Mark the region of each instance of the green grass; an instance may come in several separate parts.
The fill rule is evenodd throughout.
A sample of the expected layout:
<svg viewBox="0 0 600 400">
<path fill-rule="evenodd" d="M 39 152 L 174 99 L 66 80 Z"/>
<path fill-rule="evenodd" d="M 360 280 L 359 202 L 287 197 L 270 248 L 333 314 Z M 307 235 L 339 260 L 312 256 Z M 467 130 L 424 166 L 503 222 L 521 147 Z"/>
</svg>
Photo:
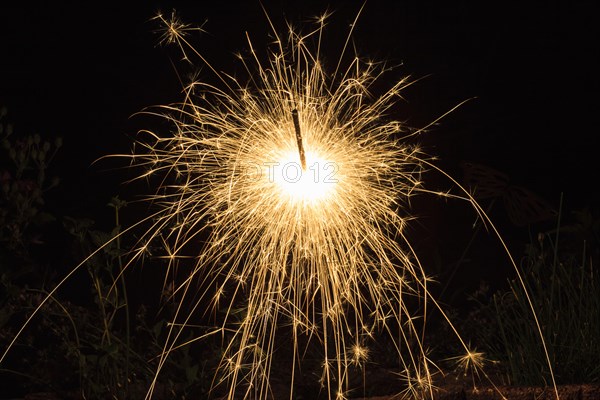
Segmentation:
<svg viewBox="0 0 600 400">
<path fill-rule="evenodd" d="M 526 294 L 530 297 L 538 317 L 547 345 L 557 384 L 595 383 L 600 381 L 600 283 L 598 267 L 593 262 L 597 260 L 596 243 L 582 238 L 581 232 L 590 232 L 597 237 L 598 225 L 591 212 L 579 212 L 574 225 L 559 227 L 554 231 L 540 234 L 528 246 L 521 264 L 525 288 L 516 279 L 508 281 L 508 288 L 495 293 L 484 309 L 489 326 L 481 328 L 479 341 L 486 345 L 491 358 L 499 361 L 509 383 L 513 385 L 547 385 L 551 383 L 548 367 L 532 317 Z"/>
</svg>

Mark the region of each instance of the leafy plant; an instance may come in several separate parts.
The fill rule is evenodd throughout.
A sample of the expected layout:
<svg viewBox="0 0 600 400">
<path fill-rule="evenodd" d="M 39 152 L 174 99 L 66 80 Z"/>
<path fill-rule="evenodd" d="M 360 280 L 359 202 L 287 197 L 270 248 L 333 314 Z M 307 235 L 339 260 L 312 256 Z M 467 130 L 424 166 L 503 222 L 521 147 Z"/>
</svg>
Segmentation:
<svg viewBox="0 0 600 400">
<path fill-rule="evenodd" d="M 184 345 L 169 357 L 159 380 L 155 380 L 154 374 L 170 323 L 154 313 L 148 313 L 148 306 L 128 290 L 133 281 L 126 271 L 126 254 L 122 248 L 131 248 L 131 236 L 120 238 L 120 212 L 127 203 L 114 196 L 107 205 L 114 210 L 114 229 L 98 229 L 93 218 L 56 215 L 46 209 L 46 194 L 49 189 L 58 188 L 59 178 L 48 178 L 51 162 L 62 144 L 61 139 L 45 140 L 39 135 L 23 136 L 15 133 L 11 125 L 5 122 L 6 108 L 0 112 L 0 297 L 0 348 L 6 348 L 30 314 L 35 312 L 56 285 L 62 274 L 59 269 L 69 269 L 85 259 L 80 271 L 65 288 L 53 294 L 37 313 L 35 321 L 18 338 L 0 370 L 0 386 L 4 395 L 17 397 L 36 392 L 52 392 L 63 398 L 142 398 L 153 383 L 155 398 L 198 398 L 209 391 L 210 380 L 221 356 L 220 344 L 198 348 Z M 47 238 L 52 235 L 61 236 L 58 247 L 49 252 L 39 250 L 56 245 Z M 188 340 L 198 336 L 198 328 L 189 327 Z M 177 306 L 168 303 L 162 306 L 166 309 Z M 45 231 L 48 224 L 53 226 L 51 233 Z"/>
<path fill-rule="evenodd" d="M 4 243 L 5 247 L 19 255 L 23 255 L 25 246 L 39 242 L 39 233 L 33 229 L 53 220 L 53 216 L 43 210 L 44 202 L 44 193 L 58 185 L 59 181 L 57 177 L 48 178 L 47 174 L 49 165 L 62 144 L 62 139 L 56 138 L 53 142 L 42 139 L 38 134 L 21 137 L 13 137 L 13 125 L 4 121 L 7 114 L 6 108 L 1 108 L 0 113 L 0 144 L 5 155 L 0 162 L 0 243 Z"/>
</svg>

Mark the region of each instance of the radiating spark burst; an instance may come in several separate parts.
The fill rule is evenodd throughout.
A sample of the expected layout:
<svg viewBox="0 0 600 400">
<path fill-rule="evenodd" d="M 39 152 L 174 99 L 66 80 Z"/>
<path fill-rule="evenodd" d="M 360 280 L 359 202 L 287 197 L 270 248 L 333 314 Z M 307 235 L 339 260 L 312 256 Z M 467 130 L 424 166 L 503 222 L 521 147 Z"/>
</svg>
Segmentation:
<svg viewBox="0 0 600 400">
<path fill-rule="evenodd" d="M 493 364 L 498 362 L 487 359 L 485 352 L 480 352 L 473 348 L 472 350 L 470 346 L 463 355 L 450 358 L 447 360 L 455 364 L 455 371 L 464 378 L 469 377 L 471 378 L 473 391 L 477 391 L 477 383 L 483 379 L 495 386 L 485 370 L 485 367 L 489 364 Z"/>
<path fill-rule="evenodd" d="M 159 29 L 160 36 L 159 41 L 160 44 L 166 45 L 177 44 L 181 50 L 182 48 L 183 59 L 189 61 L 185 48 L 182 44 L 182 41 L 189 33 L 194 31 L 203 32 L 202 28 L 182 22 L 175 10 L 172 10 L 170 16 L 166 17 L 162 12 L 158 12 L 154 19 L 161 21 L 161 29 Z"/>
<path fill-rule="evenodd" d="M 192 247 L 208 236 L 188 277 L 178 290 L 183 300 L 194 300 L 194 308 L 207 303 L 228 308 L 221 329 L 234 331 L 221 362 L 222 375 L 216 383 L 228 383 L 230 398 L 238 398 L 240 388 L 244 398 L 267 398 L 269 383 L 277 326 L 290 325 L 295 349 L 290 365 L 292 372 L 299 361 L 301 334 L 318 339 L 324 351 L 323 382 L 330 397 L 338 397 L 347 391 L 347 369 L 351 363 L 363 362 L 369 349 L 356 347 L 348 353 L 346 343 L 370 336 L 374 329 L 381 329 L 392 337 L 399 355 L 420 335 L 416 323 L 400 324 L 414 319 L 406 302 L 409 297 L 425 298 L 426 280 L 402 234 L 410 214 L 403 211 L 413 192 L 421 190 L 422 154 L 418 147 L 407 144 L 399 122 L 388 119 L 386 114 L 409 82 L 402 79 L 381 96 L 375 98 L 368 89 L 384 74 L 385 67 L 353 58 L 348 67 L 328 75 L 323 68 L 318 51 L 313 54 L 306 44 L 316 36 L 319 44 L 326 18 L 320 18 L 318 28 L 304 36 L 290 28 L 286 38 L 278 37 L 266 65 L 259 60 L 250 40 L 251 61 L 241 59 L 251 78 L 246 84 L 218 72 L 207 64 L 224 84 L 224 89 L 196 80 L 186 88 L 184 103 L 163 108 L 162 112 L 173 124 L 174 132 L 164 137 L 150 132 L 145 153 L 133 153 L 133 163 L 147 167 L 144 178 L 158 174 L 177 183 L 164 185 L 152 200 L 163 207 L 153 227 L 147 232 L 143 242 L 159 239 L 168 245 L 170 267 L 175 268 Z M 173 27 L 179 25 L 161 18 L 174 41 L 189 51 L 195 51 Z M 162 361 L 177 344 L 181 330 L 172 330 Z M 186 327 L 190 314 L 179 310 L 172 326 Z M 235 324 L 230 311 L 241 302 L 246 312 Z M 412 355 L 402 363 L 422 371 L 418 357 Z M 197 295 L 197 284 L 204 290 Z"/>
<path fill-rule="evenodd" d="M 357 343 L 350 348 L 349 353 L 351 355 L 350 362 L 356 366 L 362 367 L 369 359 L 369 354 L 370 352 L 368 348 L 362 345 Z"/>
<path fill-rule="evenodd" d="M 289 26 L 286 38 L 280 36 L 267 16 L 276 40 L 265 63 L 261 61 L 248 37 L 250 57 L 240 59 L 250 77 L 246 83 L 218 71 L 185 39 L 190 28 L 173 13 L 168 20 L 160 13 L 156 18 L 164 24 L 162 42 L 177 44 L 188 62 L 192 53 L 215 74 L 222 87 L 196 80 L 185 88 L 183 103 L 162 107 L 157 112 L 172 123 L 174 130 L 166 136 L 146 131 L 150 140 L 138 142 L 147 150 L 130 155 L 134 164 L 147 168 L 141 178 L 161 177 L 160 190 L 150 199 L 159 206 L 152 227 L 141 237 L 142 248 L 158 240 L 166 250 L 169 271 L 177 270 L 184 258 L 194 260 L 183 282 L 172 292 L 179 302 L 160 360 L 157 375 L 171 352 L 184 344 L 181 338 L 195 311 L 204 307 L 227 310 L 219 326 L 202 337 L 219 334 L 228 338 L 213 386 L 226 385 L 228 399 L 240 398 L 265 399 L 271 396 L 270 382 L 278 332 L 286 325 L 291 329 L 292 343 L 290 399 L 303 353 L 311 341 L 319 341 L 323 351 L 321 382 L 329 398 L 347 398 L 350 366 L 364 367 L 369 355 L 368 342 L 376 331 L 389 335 L 399 359 L 406 387 L 404 394 L 433 397 L 433 375 L 442 371 L 428 358 L 423 342 L 428 304 L 432 304 L 447 318 L 427 288 L 429 282 L 403 233 L 410 214 L 404 209 L 415 192 L 430 192 L 421 185 L 421 174 L 430 163 L 418 146 L 409 144 L 402 124 L 389 117 L 402 89 L 411 83 L 403 78 L 381 96 L 374 96 L 369 90 L 386 72 L 385 66 L 353 57 L 345 68 L 341 67 L 352 30 L 331 75 L 324 70 L 320 53 L 321 39 L 329 12 L 318 18 L 315 30 L 303 35 Z M 471 362 L 478 360 L 448 321 Z M 421 314 L 417 315 L 407 301 L 420 303 Z M 317 43 L 313 54 L 307 43 Z M 467 196 L 479 213 L 481 208 Z"/>
</svg>

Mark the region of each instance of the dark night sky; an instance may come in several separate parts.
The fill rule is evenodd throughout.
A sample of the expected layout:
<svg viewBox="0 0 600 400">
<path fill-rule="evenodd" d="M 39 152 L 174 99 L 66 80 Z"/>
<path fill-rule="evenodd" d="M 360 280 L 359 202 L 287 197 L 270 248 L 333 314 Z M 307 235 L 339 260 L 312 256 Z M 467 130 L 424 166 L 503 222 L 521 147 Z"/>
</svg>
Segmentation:
<svg viewBox="0 0 600 400">
<path fill-rule="evenodd" d="M 536 5 L 457 1 L 435 6 L 419 1 L 367 1 L 354 34 L 358 54 L 402 65 L 390 73 L 390 83 L 405 75 L 425 78 L 405 91 L 405 102 L 398 105 L 398 118 L 415 127 L 424 126 L 464 100 L 477 97 L 442 120 L 422 137 L 428 153 L 441 157 L 440 165 L 456 176 L 460 159 L 487 164 L 507 173 L 515 185 L 525 186 L 557 205 L 560 192 L 564 192 L 568 206 L 574 208 L 597 201 L 596 150 L 591 140 L 598 134 L 597 119 L 598 112 L 600 35 L 594 1 L 577 1 Z M 91 162 L 102 155 L 130 151 L 132 138 L 139 129 L 153 128 L 148 120 L 131 116 L 145 107 L 179 101 L 180 87 L 175 69 L 182 66 L 175 51 L 157 46 L 156 24 L 148 21 L 159 8 L 167 12 L 174 6 L 185 21 L 204 25 L 205 33 L 192 38 L 193 43 L 218 69 L 234 73 L 242 69 L 232 53 L 246 49 L 245 30 L 260 50 L 269 31 L 259 1 L 214 1 L 214 6 L 148 2 L 138 8 L 123 2 L 98 2 L 97 7 L 75 2 L 37 6 L 27 2 L 4 3 L 0 8 L 0 105 L 6 106 L 18 132 L 64 137 L 64 147 L 55 166 L 63 180 L 59 204 L 68 209 L 99 209 L 111 196 L 122 191 L 126 173 Z M 265 1 L 266 8 L 277 27 L 287 19 L 299 25 L 325 10 L 326 1 Z M 331 49 L 340 49 L 348 27 L 362 2 L 331 2 L 334 13 L 324 39 Z M 338 53 L 332 53 L 332 61 L 337 60 Z"/>
</svg>

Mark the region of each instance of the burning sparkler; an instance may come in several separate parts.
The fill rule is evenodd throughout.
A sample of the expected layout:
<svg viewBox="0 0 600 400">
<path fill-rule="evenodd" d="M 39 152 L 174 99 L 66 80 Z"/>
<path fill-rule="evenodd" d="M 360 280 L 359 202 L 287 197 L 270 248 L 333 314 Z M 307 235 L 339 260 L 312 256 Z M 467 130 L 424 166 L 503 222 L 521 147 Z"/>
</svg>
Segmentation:
<svg viewBox="0 0 600 400">
<path fill-rule="evenodd" d="M 176 175 L 176 182 L 154 197 L 164 207 L 159 219 L 143 240 L 149 242 L 159 237 L 169 245 L 173 268 L 202 234 L 209 237 L 185 283 L 178 289 L 184 299 L 194 294 L 199 280 L 203 289 L 194 305 L 227 303 L 228 310 L 243 301 L 246 313 L 233 329 L 229 312 L 219 331 L 233 330 L 222 361 L 222 382 L 228 382 L 229 398 L 267 398 L 277 326 L 290 324 L 294 346 L 290 370 L 299 365 L 300 335 L 308 335 L 322 344 L 324 356 L 322 382 L 330 397 L 342 398 L 348 389 L 348 367 L 357 357 L 348 353 L 351 343 L 356 349 L 379 329 L 389 332 L 399 353 L 420 347 L 421 333 L 407 304 L 409 298 L 425 299 L 427 282 L 402 234 L 407 218 L 402 207 L 414 192 L 420 190 L 424 157 L 419 148 L 405 143 L 400 123 L 388 120 L 385 115 L 409 81 L 399 81 L 385 94 L 371 102 L 369 88 L 384 71 L 355 57 L 346 70 L 330 76 L 323 70 L 319 54 L 312 54 L 306 44 L 312 35 L 321 36 L 326 20 L 322 17 L 319 28 L 305 36 L 290 29 L 287 38 L 278 37 L 267 65 L 263 65 L 252 50 L 254 68 L 242 59 L 252 79 L 247 85 L 213 70 L 227 90 L 196 81 L 188 86 L 184 104 L 163 108 L 176 129 L 172 136 L 151 135 L 147 154 L 133 154 L 134 161 L 149 168 L 145 177 L 163 172 Z M 175 315 L 173 332 L 163 357 L 178 345 L 179 336 L 189 322 L 185 315 Z M 425 358 L 403 354 L 403 364 L 429 378 L 429 365 Z M 159 15 L 169 35 L 189 52 L 194 51 L 180 31 L 169 28 L 177 24 Z"/>
<path fill-rule="evenodd" d="M 238 398 L 268 399 L 276 339 L 280 326 L 290 326 L 294 353 L 288 367 L 292 372 L 290 391 L 292 397 L 296 371 L 308 341 L 318 341 L 322 347 L 322 385 L 329 398 L 346 398 L 350 365 L 360 363 L 368 352 L 366 345 L 377 330 L 388 335 L 397 353 L 409 393 L 421 392 L 432 397 L 434 364 L 428 359 L 422 343 L 428 304 L 438 305 L 429 295 L 427 278 L 403 233 L 410 214 L 403 209 L 414 192 L 426 192 L 419 177 L 429 163 L 419 147 L 408 144 L 402 124 L 386 115 L 409 80 L 400 80 L 380 97 L 373 97 L 368 89 L 384 74 L 384 68 L 354 57 L 345 70 L 340 68 L 348 42 L 343 48 L 337 68 L 331 75 L 323 69 L 319 49 L 327 15 L 320 17 L 316 29 L 304 35 L 290 28 L 286 37 L 280 37 L 271 23 L 276 40 L 266 64 L 260 61 L 249 38 L 250 60 L 240 58 L 250 77 L 246 84 L 218 71 L 186 41 L 184 27 L 173 14 L 170 20 L 159 14 L 167 41 L 178 44 L 186 59 L 192 53 L 213 72 L 224 88 L 195 80 L 186 89 L 184 103 L 162 108 L 162 114 L 173 123 L 174 133 L 164 137 L 150 132 L 146 153 L 134 153 L 133 161 L 148 168 L 145 177 L 159 174 L 177 183 L 163 186 L 153 199 L 162 206 L 155 223 L 142 239 L 146 243 L 160 239 L 168 248 L 170 268 L 176 269 L 181 257 L 193 257 L 196 261 L 177 291 L 182 304 L 192 302 L 192 311 L 207 304 L 227 310 L 221 325 L 207 335 L 218 333 L 228 338 L 215 385 L 226 384 L 229 399 Z M 180 343 L 192 314 L 178 308 L 159 366 Z M 407 302 L 416 299 L 422 312 L 417 316 Z M 242 303 L 244 312 L 234 323 L 233 309 Z M 318 50 L 312 54 L 307 43 L 315 38 Z M 193 253 L 202 236 L 206 241 L 199 253 Z M 467 354 L 471 352 L 456 333 Z"/>
</svg>

